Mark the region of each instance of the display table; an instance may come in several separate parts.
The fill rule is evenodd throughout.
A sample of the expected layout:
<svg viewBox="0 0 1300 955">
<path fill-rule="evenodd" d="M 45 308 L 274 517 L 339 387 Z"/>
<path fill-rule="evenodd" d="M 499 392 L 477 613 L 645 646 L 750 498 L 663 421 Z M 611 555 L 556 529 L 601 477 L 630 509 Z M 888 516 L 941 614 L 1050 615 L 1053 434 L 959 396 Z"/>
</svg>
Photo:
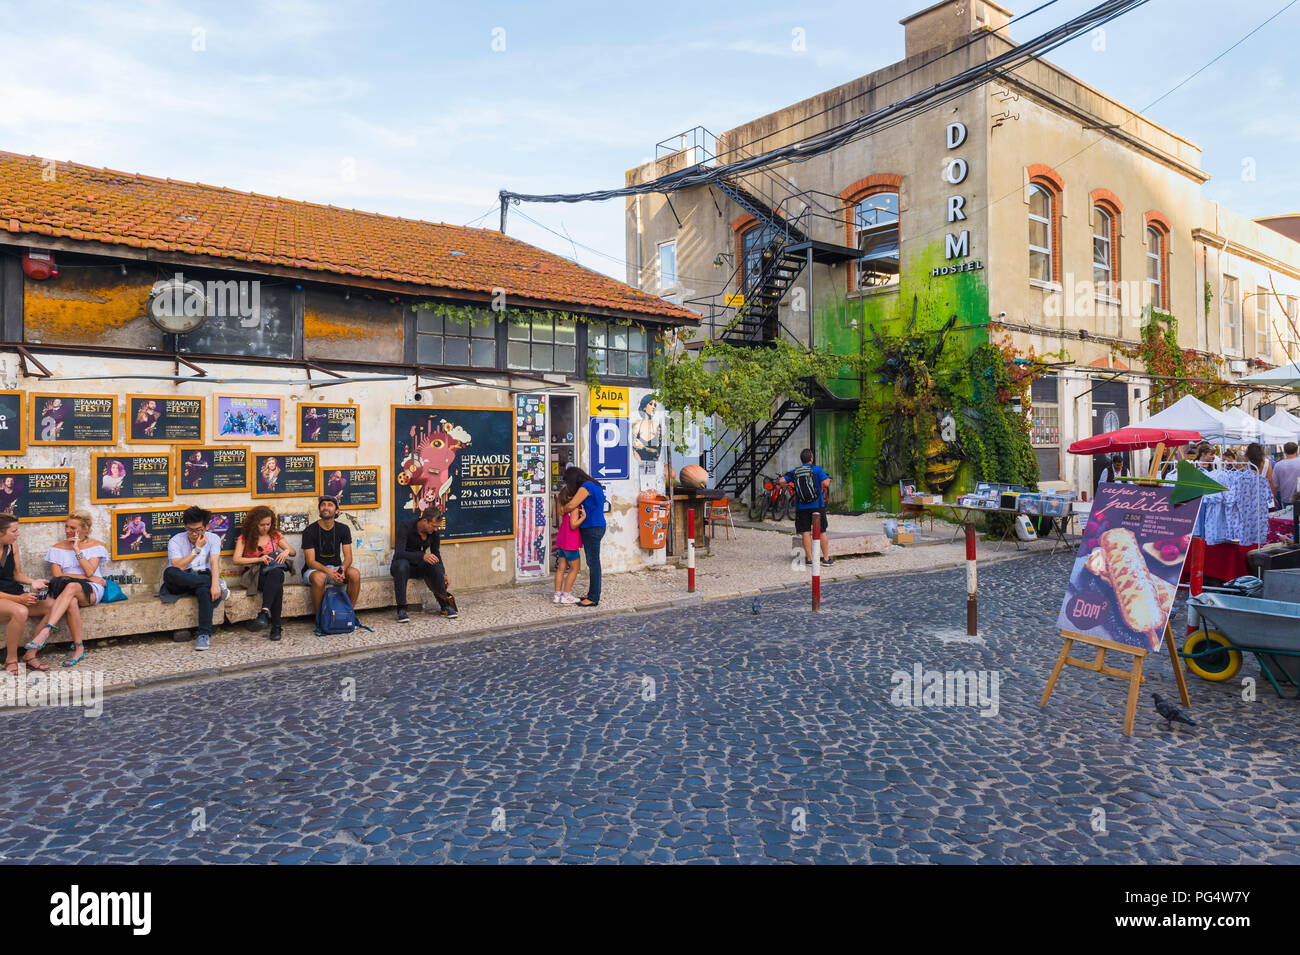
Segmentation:
<svg viewBox="0 0 1300 955">
<path fill-rule="evenodd" d="M 1241 545 L 1230 541 L 1218 544 L 1207 545 L 1205 549 L 1204 576 L 1226 582 L 1238 577 L 1250 575 L 1251 571 L 1247 562 L 1247 555 L 1261 545 Z M 1188 583 L 1190 579 L 1190 563 L 1185 563 L 1180 583 Z"/>
<path fill-rule="evenodd" d="M 926 504 L 924 508 L 934 510 L 942 508 L 967 514 L 966 521 L 971 523 L 973 514 L 1004 514 L 1013 518 L 999 540 L 995 552 L 999 551 L 1004 543 L 1010 539 L 1015 541 L 1017 550 L 1025 549 L 1016 535 L 1014 517 L 1020 514 L 1019 510 L 998 508 L 978 508 L 954 504 Z M 1059 547 L 1064 545 L 1068 548 L 1075 543 L 1069 538 L 1076 535 L 1074 528 L 1075 515 L 1072 510 L 1069 514 L 1056 516 L 1036 515 L 1025 515 L 1031 518 L 1044 517 L 1053 521 L 1052 530 L 1049 536 L 1055 540 L 1052 552 L 1054 554 Z M 954 540 L 961 531 L 960 526 L 953 534 Z M 1041 536 L 1042 541 L 1050 538 Z"/>
</svg>

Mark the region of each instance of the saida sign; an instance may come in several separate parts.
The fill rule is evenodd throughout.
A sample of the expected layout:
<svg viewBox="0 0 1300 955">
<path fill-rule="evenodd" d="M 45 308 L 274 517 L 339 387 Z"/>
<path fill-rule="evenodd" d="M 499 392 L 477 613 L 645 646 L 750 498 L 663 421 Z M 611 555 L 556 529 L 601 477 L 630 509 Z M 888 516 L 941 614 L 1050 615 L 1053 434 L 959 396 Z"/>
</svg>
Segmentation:
<svg viewBox="0 0 1300 955">
<path fill-rule="evenodd" d="M 590 416 L 606 418 L 627 418 L 629 414 L 629 389 L 625 387 L 611 387 L 602 385 L 592 389 L 590 395 Z"/>
</svg>

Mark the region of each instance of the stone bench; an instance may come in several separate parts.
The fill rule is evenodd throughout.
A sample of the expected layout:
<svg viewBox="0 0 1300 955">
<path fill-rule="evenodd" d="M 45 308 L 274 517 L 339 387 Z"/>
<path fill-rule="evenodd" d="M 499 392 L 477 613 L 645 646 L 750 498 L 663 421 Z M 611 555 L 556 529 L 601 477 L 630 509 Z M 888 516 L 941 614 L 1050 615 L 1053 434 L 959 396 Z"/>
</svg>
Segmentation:
<svg viewBox="0 0 1300 955">
<path fill-rule="evenodd" d="M 139 585 L 123 587 L 128 596 L 127 600 L 81 608 L 84 637 L 87 642 L 111 637 L 181 631 L 196 631 L 198 623 L 198 602 L 193 597 L 183 597 L 171 604 L 164 604 L 156 595 L 156 590 Z M 248 594 L 231 578 L 226 578 L 231 595 L 213 608 L 213 627 L 226 623 L 240 623 L 253 619 L 261 608 L 261 596 Z M 393 579 L 389 576 L 362 578 L 356 610 L 377 609 L 394 606 Z M 300 576 L 286 576 L 281 616 L 286 619 L 312 616 L 310 588 Z M 430 595 L 422 581 L 412 581 L 407 597 L 418 603 Z M 47 645 L 73 642 L 67 627 L 61 620 L 58 632 Z M 37 628 L 37 620 L 28 624 L 26 636 L 29 640 Z"/>
<path fill-rule="evenodd" d="M 870 534 L 832 531 L 824 535 L 828 540 L 828 554 L 833 558 L 886 553 L 892 545 L 888 537 L 884 533 Z M 792 552 L 803 553 L 802 534 L 793 534 L 791 538 Z"/>
</svg>

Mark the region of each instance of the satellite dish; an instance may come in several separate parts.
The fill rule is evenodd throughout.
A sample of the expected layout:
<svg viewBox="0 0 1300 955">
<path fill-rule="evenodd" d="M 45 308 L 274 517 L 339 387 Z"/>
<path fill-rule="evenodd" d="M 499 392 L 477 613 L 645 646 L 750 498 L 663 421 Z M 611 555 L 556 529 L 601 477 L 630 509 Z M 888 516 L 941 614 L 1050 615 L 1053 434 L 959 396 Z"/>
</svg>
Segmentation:
<svg viewBox="0 0 1300 955">
<path fill-rule="evenodd" d="M 187 282 L 178 277 L 157 282 L 152 287 L 147 308 L 149 320 L 164 332 L 174 334 L 187 334 L 200 328 L 208 318 L 210 306 L 203 283 L 193 280 Z"/>
</svg>

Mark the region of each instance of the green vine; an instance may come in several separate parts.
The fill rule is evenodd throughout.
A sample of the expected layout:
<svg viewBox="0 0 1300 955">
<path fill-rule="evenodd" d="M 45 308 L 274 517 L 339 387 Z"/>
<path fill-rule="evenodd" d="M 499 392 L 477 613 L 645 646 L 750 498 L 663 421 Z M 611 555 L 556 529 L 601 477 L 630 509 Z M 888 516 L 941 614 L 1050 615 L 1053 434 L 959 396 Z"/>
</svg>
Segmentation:
<svg viewBox="0 0 1300 955">
<path fill-rule="evenodd" d="M 1144 309 L 1144 318 L 1137 347 L 1115 349 L 1125 357 L 1141 361 L 1148 373 L 1160 377 L 1153 385 L 1152 412 L 1160 410 L 1189 393 L 1215 407 L 1221 407 L 1231 393 L 1229 385 L 1221 376 L 1222 359 L 1214 355 L 1206 355 L 1180 346 L 1178 340 L 1178 319 L 1173 315 L 1155 311 L 1150 305 Z"/>
<path fill-rule="evenodd" d="M 630 327 L 634 321 L 630 318 L 595 317 L 563 311 L 491 306 L 450 304 L 445 302 L 422 301 L 410 305 L 412 311 L 426 311 L 450 321 L 464 323 L 476 328 L 494 321 L 511 323 L 517 325 L 528 325 L 539 319 L 548 320 L 554 323 L 603 323 Z"/>
</svg>

